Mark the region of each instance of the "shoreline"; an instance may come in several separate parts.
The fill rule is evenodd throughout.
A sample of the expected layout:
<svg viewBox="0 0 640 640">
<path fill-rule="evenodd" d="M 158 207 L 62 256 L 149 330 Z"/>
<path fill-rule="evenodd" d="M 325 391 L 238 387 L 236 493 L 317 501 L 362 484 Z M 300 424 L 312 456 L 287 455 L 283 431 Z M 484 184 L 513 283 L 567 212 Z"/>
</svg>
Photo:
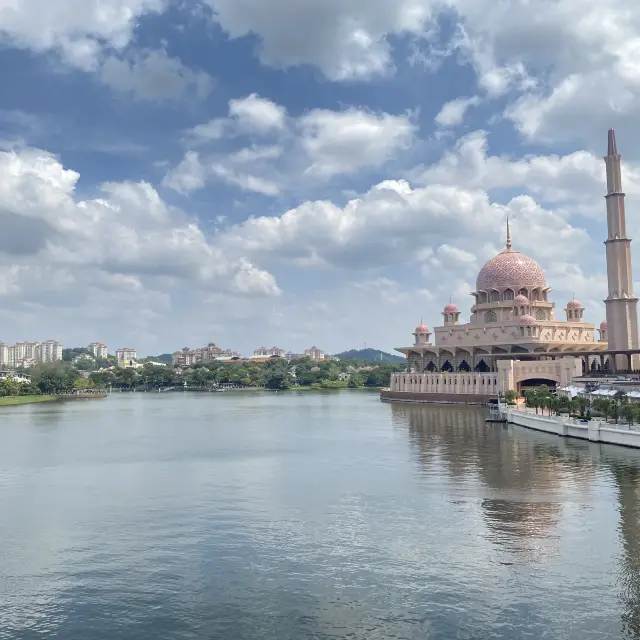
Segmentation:
<svg viewBox="0 0 640 640">
<path fill-rule="evenodd" d="M 8 396 L 0 397 L 0 407 L 11 406 L 19 406 L 27 404 L 33 404 L 45 402 L 49 402 L 58 400 L 57 396 L 43 395 L 26 395 L 24 396 Z"/>
</svg>

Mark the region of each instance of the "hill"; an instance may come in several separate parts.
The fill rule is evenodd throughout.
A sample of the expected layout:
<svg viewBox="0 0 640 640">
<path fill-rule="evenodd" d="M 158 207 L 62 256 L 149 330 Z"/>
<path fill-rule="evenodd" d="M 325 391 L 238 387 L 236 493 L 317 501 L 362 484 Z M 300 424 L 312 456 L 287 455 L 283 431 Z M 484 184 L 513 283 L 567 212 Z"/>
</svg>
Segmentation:
<svg viewBox="0 0 640 640">
<path fill-rule="evenodd" d="M 369 348 L 364 349 L 354 349 L 340 353 L 333 354 L 341 360 L 354 359 L 376 362 L 396 363 L 405 361 L 405 357 L 397 356 L 380 350 Z"/>
<path fill-rule="evenodd" d="M 163 354 L 156 356 L 150 356 L 145 359 L 149 360 L 162 363 L 171 364 L 172 362 L 172 354 L 168 353 L 164 354 Z"/>
</svg>

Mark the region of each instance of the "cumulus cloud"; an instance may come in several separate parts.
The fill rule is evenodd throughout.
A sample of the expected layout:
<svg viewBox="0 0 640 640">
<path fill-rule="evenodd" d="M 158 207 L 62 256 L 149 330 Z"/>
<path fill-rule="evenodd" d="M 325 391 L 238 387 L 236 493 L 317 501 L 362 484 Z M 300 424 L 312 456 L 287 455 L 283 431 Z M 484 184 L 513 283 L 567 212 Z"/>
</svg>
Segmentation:
<svg viewBox="0 0 640 640">
<path fill-rule="evenodd" d="M 394 115 L 386 113 L 375 113 L 353 107 L 342 111 L 315 109 L 297 118 L 288 117 L 285 108 L 252 93 L 248 98 L 230 100 L 228 117 L 214 119 L 189 129 L 183 142 L 190 148 L 177 166 L 170 169 L 164 179 L 164 185 L 184 193 L 204 187 L 208 179 L 216 178 L 245 190 L 273 196 L 281 192 L 285 183 L 293 184 L 292 175 L 320 180 L 327 180 L 338 175 L 352 174 L 363 169 L 380 167 L 401 151 L 411 146 L 416 130 L 410 115 Z M 225 137 L 245 145 L 230 153 L 212 153 L 208 155 L 196 153 L 192 150 L 213 144 Z M 253 139 L 261 140 L 268 135 L 273 144 L 256 144 Z M 278 159 L 295 167 L 279 166 Z"/>
<path fill-rule="evenodd" d="M 430 16 L 430 5 L 435 4 L 427 0 L 369 0 L 346 3 L 341 0 L 309 0 L 305 2 L 292 2 L 288 0 L 276 0 L 266 3 L 256 0 L 207 0 L 214 12 L 214 18 L 232 39 L 255 34 L 259 39 L 259 57 L 264 64 L 280 68 L 302 65 L 315 65 L 331 80 L 366 78 L 389 71 L 392 65 L 391 49 L 388 36 L 421 33 Z"/>
<path fill-rule="evenodd" d="M 65 61 L 73 66 L 87 70 L 95 69 L 98 65 L 102 52 L 107 49 L 124 50 L 131 41 L 136 23 L 145 14 L 161 12 L 166 6 L 165 0 L 108 0 L 99 3 L 82 0 L 58 0 L 54 3 L 44 3 L 39 0 L 0 0 L 0 37 L 6 43 L 40 52 L 57 51 Z"/>
<path fill-rule="evenodd" d="M 437 184 L 416 188 L 404 181 L 386 181 L 377 185 L 361 197 L 350 201 L 342 208 L 330 201 L 306 202 L 278 216 L 253 218 L 232 227 L 220 235 L 219 240 L 222 246 L 244 251 L 261 262 L 295 261 L 299 264 L 324 265 L 339 268 L 369 269 L 420 262 L 425 259 L 425 246 L 429 251 L 440 249 L 468 267 L 471 255 L 480 260 L 487 259 L 501 249 L 505 220 L 508 215 L 513 219 L 514 238 L 518 233 L 519 247 L 544 260 L 578 258 L 592 243 L 584 230 L 574 227 L 562 216 L 540 207 L 530 196 L 519 196 L 502 205 L 491 201 L 487 192 Z"/>
<path fill-rule="evenodd" d="M 144 182 L 115 182 L 102 184 L 98 198 L 80 200 L 74 194 L 79 174 L 62 166 L 58 159 L 44 151 L 31 148 L 0 153 L 0 170 L 5 178 L 0 185 L 0 212 L 9 212 L 10 216 L 3 219 L 5 231 L 16 240 L 33 233 L 34 224 L 40 224 L 42 241 L 24 242 L 22 255 L 7 255 L 8 250 L 4 245 L 4 268 L 14 267 L 12 284 L 19 287 L 22 279 L 28 280 L 40 271 L 49 273 L 46 279 L 50 288 L 52 273 L 63 274 L 71 283 L 82 274 L 92 273 L 96 280 L 112 276 L 128 286 L 140 282 L 188 283 L 197 288 L 226 290 L 237 293 L 278 295 L 279 290 L 272 275 L 256 267 L 239 252 L 229 256 L 191 220 L 182 212 L 167 205 L 151 185 Z"/>
<path fill-rule="evenodd" d="M 380 166 L 398 151 L 408 147 L 412 142 L 415 129 L 408 116 L 396 116 L 385 113 L 375 114 L 358 109 L 352 108 L 345 111 L 314 110 L 299 119 L 298 124 L 301 131 L 300 143 L 309 159 L 310 163 L 305 172 L 325 179 L 338 174 L 351 173 L 363 168 Z"/>
</svg>

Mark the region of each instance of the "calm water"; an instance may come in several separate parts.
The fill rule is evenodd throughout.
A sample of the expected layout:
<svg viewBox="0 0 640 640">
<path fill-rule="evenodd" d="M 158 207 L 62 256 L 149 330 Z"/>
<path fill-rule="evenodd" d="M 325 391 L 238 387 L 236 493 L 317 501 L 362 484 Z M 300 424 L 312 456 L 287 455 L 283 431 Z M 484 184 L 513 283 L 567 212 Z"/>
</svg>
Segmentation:
<svg viewBox="0 0 640 640">
<path fill-rule="evenodd" d="M 485 422 L 482 409 L 382 405 L 373 393 L 345 392 L 324 394 L 121 394 L 99 401 L 17 407 L 0 411 L 0 638 L 84 640 L 407 639 L 510 638 L 640 638 L 640 453 L 575 441 Z"/>
</svg>

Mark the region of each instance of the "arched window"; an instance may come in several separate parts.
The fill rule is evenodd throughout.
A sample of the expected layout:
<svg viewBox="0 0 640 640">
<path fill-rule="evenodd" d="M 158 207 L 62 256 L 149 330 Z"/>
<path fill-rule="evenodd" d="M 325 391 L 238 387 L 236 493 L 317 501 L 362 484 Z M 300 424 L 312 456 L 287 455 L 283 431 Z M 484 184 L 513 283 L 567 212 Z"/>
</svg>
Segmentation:
<svg viewBox="0 0 640 640">
<path fill-rule="evenodd" d="M 500 293 L 497 291 L 492 291 L 491 296 L 491 301 L 494 302 L 499 302 L 500 300 Z"/>
<path fill-rule="evenodd" d="M 546 314 L 544 310 L 542 309 L 538 309 L 536 312 L 536 316 L 535 316 L 537 320 L 545 320 L 546 318 Z"/>
<path fill-rule="evenodd" d="M 488 311 L 485 315 L 485 322 L 488 323 L 493 323 L 497 322 L 497 316 L 495 312 L 493 311 Z"/>
<path fill-rule="evenodd" d="M 526 288 L 523 288 L 518 291 L 519 295 L 522 295 L 528 298 L 528 292 Z"/>
<path fill-rule="evenodd" d="M 510 301 L 514 300 L 514 294 L 513 290 L 509 289 L 504 290 L 504 295 L 503 299 L 506 301 Z"/>
<path fill-rule="evenodd" d="M 480 296 L 480 303 L 486 303 L 487 301 L 487 296 L 486 292 L 481 292 L 479 298 Z"/>
</svg>

